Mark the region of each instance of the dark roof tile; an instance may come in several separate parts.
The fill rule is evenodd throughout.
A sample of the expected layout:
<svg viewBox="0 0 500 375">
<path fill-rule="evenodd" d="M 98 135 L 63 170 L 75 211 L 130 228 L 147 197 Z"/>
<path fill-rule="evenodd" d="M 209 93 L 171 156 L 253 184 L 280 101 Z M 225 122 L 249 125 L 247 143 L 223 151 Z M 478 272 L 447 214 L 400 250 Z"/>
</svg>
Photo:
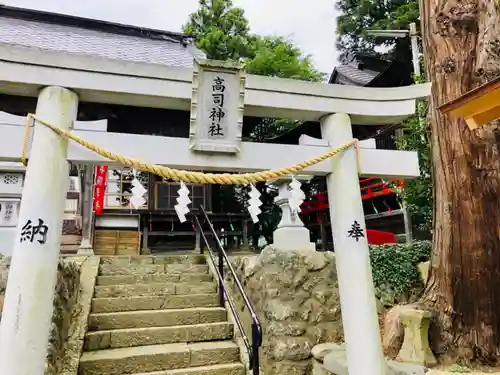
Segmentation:
<svg viewBox="0 0 500 375">
<path fill-rule="evenodd" d="M 357 63 L 348 63 L 350 64 L 336 66 L 336 69 L 340 77 L 338 77 L 339 83 L 346 84 L 355 85 L 359 85 L 363 86 L 367 84 L 373 80 L 379 73 L 375 71 L 366 69 L 359 69 Z"/>
<path fill-rule="evenodd" d="M 8 44 L 53 51 L 63 52 L 71 54 L 90 55 L 117 60 L 186 67 L 192 67 L 193 58 L 204 58 L 205 54 L 191 44 L 183 45 L 183 43 L 167 37 L 163 40 L 157 37 L 151 38 L 107 32 L 74 26 L 68 26 L 50 22 L 27 20 L 5 16 L 0 16 L 0 44 Z"/>
</svg>

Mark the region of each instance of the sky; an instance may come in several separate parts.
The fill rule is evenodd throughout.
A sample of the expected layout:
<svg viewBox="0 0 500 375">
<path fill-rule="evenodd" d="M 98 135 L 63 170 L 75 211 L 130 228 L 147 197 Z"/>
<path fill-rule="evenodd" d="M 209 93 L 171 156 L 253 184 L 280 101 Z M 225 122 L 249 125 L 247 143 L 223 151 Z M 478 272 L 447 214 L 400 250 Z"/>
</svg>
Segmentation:
<svg viewBox="0 0 500 375">
<path fill-rule="evenodd" d="M 337 53 L 335 49 L 335 21 L 334 0 L 274 0 L 233 0 L 234 4 L 244 9 L 251 26 L 252 32 L 263 35 L 274 35 L 287 37 L 300 47 L 303 52 L 312 56 L 315 67 L 324 73 L 331 73 L 337 62 Z M 171 31 L 180 32 L 183 24 L 187 21 L 188 15 L 197 9 L 198 0 L 0 0 L 7 5 L 43 10 L 117 22 L 121 23 Z"/>
</svg>

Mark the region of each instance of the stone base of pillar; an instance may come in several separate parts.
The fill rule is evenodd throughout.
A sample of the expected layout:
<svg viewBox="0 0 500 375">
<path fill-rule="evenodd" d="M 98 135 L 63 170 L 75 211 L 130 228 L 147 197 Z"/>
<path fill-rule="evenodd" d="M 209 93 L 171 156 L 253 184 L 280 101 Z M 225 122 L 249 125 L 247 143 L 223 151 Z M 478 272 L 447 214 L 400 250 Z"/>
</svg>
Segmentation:
<svg viewBox="0 0 500 375">
<path fill-rule="evenodd" d="M 322 343 L 324 344 L 319 344 L 313 347 L 311 352 L 312 356 L 313 366 L 312 375 L 331 375 L 332 373 L 326 370 L 324 366 L 324 357 L 332 351 L 340 349 L 343 350 L 338 344 L 330 343 Z"/>
<path fill-rule="evenodd" d="M 280 250 L 307 250 L 316 251 L 316 246 L 314 242 L 310 242 L 310 233 L 308 229 L 304 227 L 283 227 L 275 230 L 273 234 L 273 247 Z"/>
<path fill-rule="evenodd" d="M 94 255 L 94 253 L 93 248 L 79 248 L 77 252 L 77 255 Z"/>
<path fill-rule="evenodd" d="M 345 348 L 344 345 L 329 343 L 320 344 L 312 348 L 313 359 L 316 366 L 316 372 L 312 375 L 347 375 L 351 373 L 348 370 Z M 404 363 L 388 360 L 390 361 L 386 361 L 386 368 L 384 372 L 387 375 L 425 375 L 427 368 L 423 366 L 410 363 Z"/>
<path fill-rule="evenodd" d="M 82 240 L 81 245 L 79 246 L 77 254 L 80 255 L 94 255 L 93 247 L 89 240 Z"/>
</svg>

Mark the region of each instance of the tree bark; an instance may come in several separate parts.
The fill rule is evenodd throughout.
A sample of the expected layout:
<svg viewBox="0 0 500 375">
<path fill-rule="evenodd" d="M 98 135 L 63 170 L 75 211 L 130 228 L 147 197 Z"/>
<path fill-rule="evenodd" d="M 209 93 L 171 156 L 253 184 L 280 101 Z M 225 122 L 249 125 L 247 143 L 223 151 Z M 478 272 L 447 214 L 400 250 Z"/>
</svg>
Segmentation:
<svg viewBox="0 0 500 375">
<path fill-rule="evenodd" d="M 421 8 L 422 32 L 427 75 L 433 85 L 430 112 L 431 141 L 433 157 L 434 197 L 434 224 L 432 265 L 424 297 L 425 302 L 435 307 L 440 314 L 441 330 L 441 339 L 446 338 L 448 342 L 442 350 L 459 349 L 454 353 L 460 358 L 490 363 L 497 362 L 500 354 L 500 168 L 499 151 L 500 131 L 496 122 L 474 131 L 470 131 L 463 119 L 439 114 L 436 108 L 500 74 L 500 18 L 496 0 L 422 0 Z"/>
</svg>

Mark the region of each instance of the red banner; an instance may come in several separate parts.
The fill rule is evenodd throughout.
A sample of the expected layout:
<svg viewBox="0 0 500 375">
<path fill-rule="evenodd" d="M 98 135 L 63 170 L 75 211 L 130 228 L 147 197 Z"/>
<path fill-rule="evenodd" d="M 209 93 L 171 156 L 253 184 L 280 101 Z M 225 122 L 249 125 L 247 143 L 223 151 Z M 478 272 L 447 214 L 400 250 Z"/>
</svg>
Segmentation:
<svg viewBox="0 0 500 375">
<path fill-rule="evenodd" d="M 104 204 L 105 192 L 107 176 L 108 166 L 100 166 L 96 168 L 96 175 L 94 187 L 94 191 L 93 208 L 96 215 L 100 215 L 102 212 Z"/>
</svg>

